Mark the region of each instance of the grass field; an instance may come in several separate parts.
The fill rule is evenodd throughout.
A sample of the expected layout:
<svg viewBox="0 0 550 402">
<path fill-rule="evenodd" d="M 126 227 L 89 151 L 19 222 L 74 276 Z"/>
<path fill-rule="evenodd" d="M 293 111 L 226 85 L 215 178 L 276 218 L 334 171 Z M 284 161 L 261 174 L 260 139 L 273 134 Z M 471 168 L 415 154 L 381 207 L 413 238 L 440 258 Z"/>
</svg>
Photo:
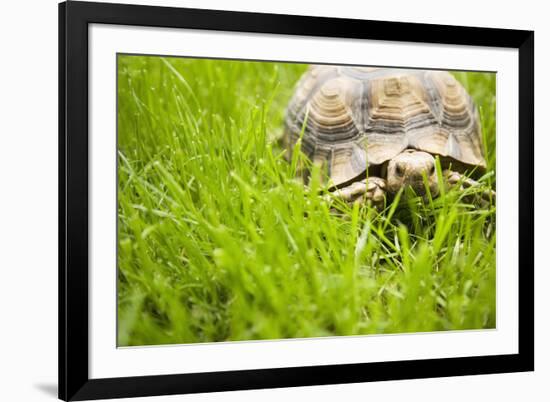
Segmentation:
<svg viewBox="0 0 550 402">
<path fill-rule="evenodd" d="M 275 139 L 281 133 L 284 110 L 305 65 L 128 56 L 119 56 L 118 67 L 118 232 L 118 346 L 365 334 L 494 328 L 496 323 L 495 291 L 496 264 L 495 205 L 483 209 L 466 203 L 462 192 L 451 191 L 432 201 L 413 199 L 400 205 L 396 201 L 380 214 L 367 206 L 341 207 L 342 213 L 331 212 L 331 205 L 318 195 L 318 182 L 308 192 L 295 178 L 295 164 L 287 164 Z M 488 167 L 483 183 L 494 188 L 495 148 L 495 75 L 457 72 L 456 76 L 466 87 L 480 107 Z"/>
</svg>

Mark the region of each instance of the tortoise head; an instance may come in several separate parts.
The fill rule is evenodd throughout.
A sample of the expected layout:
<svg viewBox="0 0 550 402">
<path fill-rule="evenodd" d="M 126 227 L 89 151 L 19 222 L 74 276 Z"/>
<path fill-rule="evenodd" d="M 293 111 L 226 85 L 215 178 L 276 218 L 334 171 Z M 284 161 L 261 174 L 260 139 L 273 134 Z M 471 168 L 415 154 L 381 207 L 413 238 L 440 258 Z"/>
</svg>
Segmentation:
<svg viewBox="0 0 550 402">
<path fill-rule="evenodd" d="M 387 191 L 391 194 L 396 194 L 401 188 L 405 188 L 409 186 L 414 190 L 415 194 L 422 196 L 426 194 L 426 189 L 425 180 L 433 198 L 439 194 L 439 189 L 435 165 L 435 159 L 431 154 L 413 149 L 407 149 L 387 162 L 385 173 L 387 184 Z"/>
</svg>

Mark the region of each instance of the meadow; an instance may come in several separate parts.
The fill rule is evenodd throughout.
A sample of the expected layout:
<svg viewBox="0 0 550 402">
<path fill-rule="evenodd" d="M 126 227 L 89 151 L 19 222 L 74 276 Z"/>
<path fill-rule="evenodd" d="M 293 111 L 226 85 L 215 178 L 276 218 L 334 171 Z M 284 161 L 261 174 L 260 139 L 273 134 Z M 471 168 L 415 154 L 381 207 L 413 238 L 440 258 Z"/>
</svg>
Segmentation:
<svg viewBox="0 0 550 402">
<path fill-rule="evenodd" d="M 495 74 L 483 73 L 455 73 L 479 106 L 488 172 L 480 179 L 484 186 L 463 192 L 451 189 L 435 199 L 396 200 L 380 212 L 366 205 L 337 204 L 338 213 L 334 212 L 334 203 L 319 195 L 328 191 L 315 181 L 307 189 L 296 177 L 296 163 L 288 163 L 279 144 L 285 110 L 295 84 L 307 66 L 299 64 L 269 63 L 118 55 L 118 346 L 292 338 L 493 328 L 496 324 L 496 217 L 494 200 L 482 208 L 469 202 L 468 194 L 495 186 Z"/>
</svg>

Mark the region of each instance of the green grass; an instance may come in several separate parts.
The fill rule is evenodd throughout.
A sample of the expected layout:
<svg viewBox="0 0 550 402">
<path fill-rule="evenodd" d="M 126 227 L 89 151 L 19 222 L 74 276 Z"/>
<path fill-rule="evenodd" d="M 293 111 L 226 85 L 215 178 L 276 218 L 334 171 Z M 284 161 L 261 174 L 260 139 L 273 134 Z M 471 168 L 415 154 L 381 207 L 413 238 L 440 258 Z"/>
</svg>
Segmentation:
<svg viewBox="0 0 550 402">
<path fill-rule="evenodd" d="M 416 199 L 390 205 L 380 215 L 367 206 L 348 207 L 339 203 L 340 213 L 333 213 L 330 204 L 318 195 L 320 183 L 312 183 L 310 192 L 295 178 L 295 165 L 286 162 L 275 139 L 280 134 L 285 107 L 305 65 L 128 56 L 119 56 L 118 79 L 118 165 L 118 342 L 119 346 L 263 339 L 490 328 L 495 328 L 495 243 L 495 207 L 479 208 L 466 202 L 463 194 L 455 190 L 428 202 Z M 495 147 L 495 78 L 494 74 L 456 73 L 480 106 L 486 152 L 489 168 L 483 182 L 494 187 Z"/>
</svg>

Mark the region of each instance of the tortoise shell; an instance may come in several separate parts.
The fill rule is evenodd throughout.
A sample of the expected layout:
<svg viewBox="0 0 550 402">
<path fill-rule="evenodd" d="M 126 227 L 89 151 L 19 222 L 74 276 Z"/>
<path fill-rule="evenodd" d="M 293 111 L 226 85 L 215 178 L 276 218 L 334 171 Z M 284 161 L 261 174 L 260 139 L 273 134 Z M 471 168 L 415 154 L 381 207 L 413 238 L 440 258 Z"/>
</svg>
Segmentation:
<svg viewBox="0 0 550 402">
<path fill-rule="evenodd" d="M 381 165 L 409 147 L 456 161 L 469 167 L 487 167 L 483 155 L 479 117 L 476 106 L 462 85 L 448 72 L 436 71 L 312 65 L 301 78 L 288 107 L 285 122 L 285 144 L 290 154 L 304 129 L 301 149 L 312 161 L 326 167 L 329 178 L 334 186 L 342 185 L 364 175 L 368 166 Z"/>
</svg>

